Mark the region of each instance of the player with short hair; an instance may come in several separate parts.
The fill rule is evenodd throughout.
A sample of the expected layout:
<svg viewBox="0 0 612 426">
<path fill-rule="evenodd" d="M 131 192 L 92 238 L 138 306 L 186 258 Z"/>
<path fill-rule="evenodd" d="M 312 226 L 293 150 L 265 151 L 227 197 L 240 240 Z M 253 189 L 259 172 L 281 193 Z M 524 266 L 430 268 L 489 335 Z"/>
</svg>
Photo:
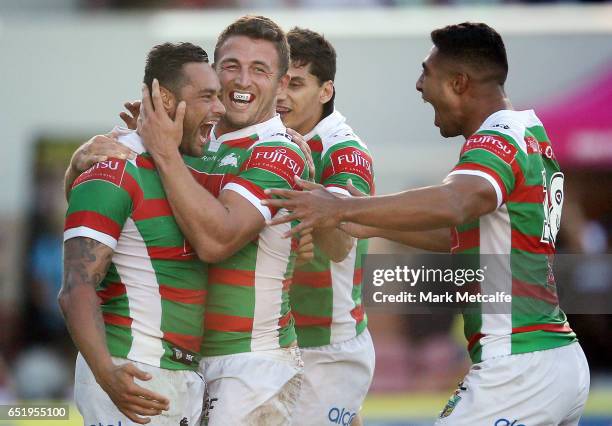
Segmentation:
<svg viewBox="0 0 612 426">
<path fill-rule="evenodd" d="M 302 389 L 293 419 L 293 425 L 318 425 L 337 422 L 348 424 L 356 418 L 371 383 L 374 367 L 374 350 L 361 300 L 361 258 L 367 251 L 368 240 L 356 241 L 338 228 L 317 229 L 313 234 L 315 246 L 312 262 L 296 267 L 290 292 L 291 309 L 296 322 L 296 330 L 305 365 Z M 310 30 L 295 27 L 287 33 L 291 56 L 288 87 L 279 95 L 276 108 L 285 124 L 304 136 L 311 150 L 315 166 L 315 181 L 334 193 L 350 196 L 346 188 L 349 180 L 364 193 L 374 194 L 372 159 L 367 147 L 347 124 L 345 118 L 334 108 L 336 61 L 336 53 L 331 43 L 320 34 Z"/>
<path fill-rule="evenodd" d="M 299 393 L 302 377 L 302 363 L 297 345 L 293 318 L 290 311 L 288 292 L 295 254 L 292 241 L 282 238 L 283 232 L 291 232 L 290 223 L 282 229 L 265 226 L 266 221 L 285 213 L 261 204 L 265 189 L 297 187 L 292 179 L 296 175 L 307 178 L 308 173 L 302 151 L 286 136 L 286 128 L 275 111 L 277 93 L 288 83 L 289 50 L 284 32 L 270 19 L 258 16 L 244 16 L 228 26 L 219 37 L 215 50 L 215 65 L 222 87 L 222 100 L 227 111 L 212 131 L 201 158 L 205 172 L 198 178 L 204 188 L 194 179 L 175 148 L 167 143 L 179 141 L 182 122 L 169 119 L 159 106 L 160 96 L 154 84 L 151 96 L 145 89 L 139 123 L 139 129 L 160 173 L 168 198 L 179 224 L 202 260 L 210 262 L 201 369 L 207 383 L 207 421 L 209 425 L 267 424 L 288 424 Z"/>
<path fill-rule="evenodd" d="M 204 393 L 204 382 L 197 372 L 202 338 L 207 269 L 194 253 L 175 220 L 151 156 L 146 150 L 138 133 L 124 130 L 119 132 L 119 140 L 138 155 L 130 159 L 109 158 L 96 164 L 77 178 L 71 186 L 64 235 L 64 281 L 59 296 L 59 302 L 71 335 L 79 351 L 75 373 L 75 400 L 86 424 L 143 424 L 152 421 L 147 416 L 154 416 L 155 425 L 197 424 L 200 418 Z M 166 44 L 154 47 L 148 54 L 144 80 L 149 87 L 155 77 L 162 83 L 165 113 L 182 118 L 184 129 L 178 145 L 182 154 L 196 156 L 202 155 L 202 138 L 225 111 L 219 99 L 219 81 L 203 49 L 190 43 Z"/>
<path fill-rule="evenodd" d="M 494 254 L 497 273 L 489 275 L 480 285 L 484 295 L 500 290 L 513 296 L 512 303 L 507 312 L 487 313 L 483 303 L 464 315 L 466 336 L 473 366 L 441 414 L 437 425 L 492 425 L 501 421 L 529 425 L 577 425 L 587 399 L 590 379 L 586 358 L 558 303 L 552 271 L 552 264 L 563 199 L 563 177 L 543 125 L 532 110 L 515 112 L 504 90 L 508 67 L 505 48 L 501 35 L 484 23 L 463 23 L 434 30 L 431 35 L 434 45 L 423 64 L 423 71 L 415 86 L 425 101 L 433 105 L 436 125 L 444 137 L 462 136 L 466 139 L 457 164 L 440 185 L 406 191 L 392 195 L 358 198 L 338 198 L 326 191 L 297 192 L 273 190 L 269 193 L 287 199 L 265 201 L 266 205 L 290 209 L 293 213 L 272 221 L 303 220 L 294 232 L 304 227 L 337 226 L 343 221 L 352 222 L 345 229 L 356 235 L 377 235 L 391 238 L 418 247 L 479 255 L 482 259 Z"/>
</svg>

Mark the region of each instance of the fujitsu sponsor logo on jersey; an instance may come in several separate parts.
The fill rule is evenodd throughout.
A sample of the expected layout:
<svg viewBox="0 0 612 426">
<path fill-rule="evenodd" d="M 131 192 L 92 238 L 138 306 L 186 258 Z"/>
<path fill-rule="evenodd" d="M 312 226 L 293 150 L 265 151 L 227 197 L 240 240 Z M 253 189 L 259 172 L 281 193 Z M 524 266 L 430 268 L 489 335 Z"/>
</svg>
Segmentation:
<svg viewBox="0 0 612 426">
<path fill-rule="evenodd" d="M 333 169 L 324 174 L 326 175 L 333 172 L 334 174 L 343 173 L 343 172 L 355 174 L 362 178 L 372 187 L 373 182 L 372 175 L 372 158 L 365 152 L 353 147 L 346 147 L 333 152 L 330 157 Z M 327 175 L 322 178 L 325 179 Z"/>
<path fill-rule="evenodd" d="M 477 134 L 470 137 L 463 146 L 462 154 L 473 149 L 484 149 L 494 154 L 507 163 L 512 163 L 517 152 L 517 148 L 500 136 L 492 135 L 481 135 Z"/>
<path fill-rule="evenodd" d="M 262 146 L 255 147 L 248 161 L 243 167 L 244 169 L 257 168 L 271 172 L 286 180 L 292 187 L 295 185 L 293 177 L 295 175 L 301 176 L 304 169 L 304 161 L 297 152 L 282 146 Z"/>
<path fill-rule="evenodd" d="M 115 184 L 116 186 L 120 186 L 122 181 L 126 165 L 125 160 L 119 160 L 111 159 L 105 161 L 99 162 L 95 164 L 90 168 L 79 176 L 74 182 L 73 187 L 85 182 L 93 180 L 103 180 Z"/>
</svg>

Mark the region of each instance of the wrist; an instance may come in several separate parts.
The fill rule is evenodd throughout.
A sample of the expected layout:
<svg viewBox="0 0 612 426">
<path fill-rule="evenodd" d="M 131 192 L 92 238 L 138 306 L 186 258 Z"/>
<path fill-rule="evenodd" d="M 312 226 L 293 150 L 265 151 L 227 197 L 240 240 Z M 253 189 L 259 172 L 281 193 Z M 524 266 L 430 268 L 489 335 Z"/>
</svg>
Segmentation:
<svg viewBox="0 0 612 426">
<path fill-rule="evenodd" d="M 90 367 L 95 378 L 97 383 L 104 387 L 104 386 L 108 381 L 107 379 L 114 368 L 116 367 L 111 358 L 107 355 L 106 359 L 100 360 L 96 360 Z"/>
<path fill-rule="evenodd" d="M 159 168 L 170 167 L 178 162 L 182 162 L 182 158 L 177 148 L 173 150 L 170 150 L 151 152 L 151 156 L 152 156 L 155 163 Z"/>
</svg>

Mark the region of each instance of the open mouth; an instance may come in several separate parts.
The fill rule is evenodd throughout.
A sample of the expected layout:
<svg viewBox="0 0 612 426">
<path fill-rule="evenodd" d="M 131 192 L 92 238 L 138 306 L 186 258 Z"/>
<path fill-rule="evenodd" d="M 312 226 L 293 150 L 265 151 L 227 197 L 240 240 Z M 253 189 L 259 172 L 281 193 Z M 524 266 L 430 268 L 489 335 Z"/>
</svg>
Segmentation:
<svg viewBox="0 0 612 426">
<path fill-rule="evenodd" d="M 251 93 L 245 92 L 236 91 L 232 91 L 231 93 L 230 91 L 230 99 L 234 104 L 241 105 L 247 105 L 253 102 L 255 98 L 255 95 Z"/>
<path fill-rule="evenodd" d="M 292 111 L 291 109 L 285 106 L 279 105 L 277 105 L 276 108 L 276 112 L 282 116 Z"/>
<path fill-rule="evenodd" d="M 217 124 L 219 120 L 219 118 L 216 118 L 212 119 L 202 123 L 200 127 L 200 133 L 199 137 L 202 144 L 206 143 L 215 124 Z"/>
</svg>

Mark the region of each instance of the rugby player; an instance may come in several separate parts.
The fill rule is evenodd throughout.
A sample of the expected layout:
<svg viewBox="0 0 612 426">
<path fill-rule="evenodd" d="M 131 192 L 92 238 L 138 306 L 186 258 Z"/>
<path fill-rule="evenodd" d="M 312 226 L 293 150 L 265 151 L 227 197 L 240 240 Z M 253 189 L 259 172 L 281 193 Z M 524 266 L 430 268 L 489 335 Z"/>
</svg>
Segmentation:
<svg viewBox="0 0 612 426">
<path fill-rule="evenodd" d="M 344 228 L 357 235 L 383 235 L 419 247 L 460 253 L 493 254 L 501 270 L 481 283 L 482 292 L 503 291 L 513 297 L 510 311 L 503 313 L 466 313 L 464 319 L 469 353 L 474 364 L 438 419 L 438 425 L 490 425 L 502 422 L 530 425 L 577 425 L 587 399 L 590 379 L 586 358 L 558 303 L 551 266 L 563 200 L 563 177 L 543 125 L 532 110 L 514 111 L 504 89 L 508 68 L 505 46 L 499 34 L 484 23 L 464 23 L 437 29 L 431 33 L 433 44 L 416 85 L 424 100 L 433 106 L 436 125 L 443 137 L 463 136 L 466 140 L 461 150 L 458 163 L 441 184 L 385 196 L 342 198 L 320 189 L 308 192 L 270 190 L 269 194 L 286 198 L 263 201 L 266 205 L 291 210 L 292 214 L 272 220 L 271 224 L 298 219 L 302 221 L 292 232 L 304 227 L 332 227 L 344 221 L 354 223 Z"/>
<path fill-rule="evenodd" d="M 199 424 L 204 394 L 204 381 L 197 372 L 203 329 L 204 302 L 207 269 L 192 250 L 172 215 L 159 175 L 137 132 L 123 131 L 118 134 L 119 140 L 138 156 L 127 160 L 127 152 L 117 153 L 124 158 L 109 158 L 94 165 L 71 184 L 64 236 L 64 280 L 58 299 L 69 330 L 79 351 L 75 372 L 75 400 L 86 424 L 147 424 L 153 419 L 155 425 Z M 168 115 L 182 120 L 184 130 L 177 144 L 181 153 L 193 156 L 202 156 L 202 139 L 225 110 L 218 96 L 221 87 L 204 49 L 188 43 L 156 45 L 148 54 L 143 82 L 150 87 L 155 77 L 162 83 L 165 102 L 163 106 Z"/>
<path fill-rule="evenodd" d="M 285 213 L 261 205 L 265 188 L 295 188 L 294 175 L 307 178 L 308 172 L 304 156 L 297 145 L 288 140 L 286 129 L 275 109 L 277 95 L 288 83 L 289 48 L 284 32 L 270 19 L 258 16 L 245 16 L 230 24 L 219 36 L 215 49 L 215 66 L 222 86 L 222 100 L 227 112 L 211 132 L 202 157 L 193 161 L 203 162 L 205 172 L 196 181 L 182 160 L 176 148 L 181 137 L 182 122 L 169 118 L 161 106 L 163 101 L 157 85 L 153 85 L 151 97 L 145 87 L 138 126 L 146 147 L 152 155 L 177 221 L 202 260 L 210 261 L 201 369 L 207 383 L 208 425 L 271 424 L 288 424 L 299 393 L 302 377 L 302 362 L 298 350 L 293 318 L 290 311 L 288 292 L 295 253 L 290 240 L 281 238 L 284 232 L 290 232 L 290 223 L 284 230 L 266 226 L 266 220 Z"/>
<path fill-rule="evenodd" d="M 313 261 L 296 267 L 290 292 L 291 309 L 296 322 L 296 330 L 304 364 L 304 381 L 293 419 L 294 425 L 357 424 L 356 418 L 371 383 L 374 367 L 374 350 L 361 300 L 361 256 L 367 252 L 367 240 L 355 241 L 339 228 L 319 228 L 313 233 L 315 248 Z M 291 56 L 288 87 L 278 97 L 276 109 L 285 125 L 303 135 L 311 150 L 315 167 L 315 181 L 334 193 L 350 196 L 347 190 L 347 181 L 351 179 L 356 187 L 366 194 L 373 194 L 374 186 L 371 156 L 366 146 L 348 125 L 344 117 L 334 108 L 336 60 L 335 48 L 322 35 L 307 29 L 295 28 L 287 33 Z"/>
</svg>

